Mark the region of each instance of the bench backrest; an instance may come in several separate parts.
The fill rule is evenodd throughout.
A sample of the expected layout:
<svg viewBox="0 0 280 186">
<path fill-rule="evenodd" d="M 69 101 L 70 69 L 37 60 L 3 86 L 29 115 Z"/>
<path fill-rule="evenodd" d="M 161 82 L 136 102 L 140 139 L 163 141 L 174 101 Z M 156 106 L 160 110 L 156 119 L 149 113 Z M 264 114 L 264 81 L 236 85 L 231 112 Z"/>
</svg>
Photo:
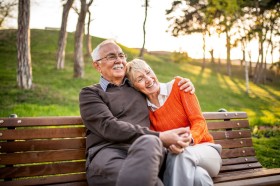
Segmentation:
<svg viewBox="0 0 280 186">
<path fill-rule="evenodd" d="M 14 118 L 0 118 L 0 181 L 9 181 L 9 185 L 27 185 L 49 184 L 53 183 L 60 184 L 70 183 L 82 185 L 86 185 L 85 170 L 85 130 L 80 117 L 36 117 Z M 261 164 L 257 161 L 252 143 L 251 134 L 247 118 L 247 114 L 243 112 L 204 112 L 203 114 L 207 121 L 209 130 L 214 137 L 215 141 L 223 146 L 222 156 L 223 160 L 223 164 L 221 172 L 256 168 L 260 168 Z"/>
<path fill-rule="evenodd" d="M 33 185 L 57 183 L 61 183 L 82 182 L 78 185 L 82 185 L 85 183 L 85 130 L 80 117 L 27 117 L 25 118 L 0 118 L 1 127 L 0 136 L 0 147 L 1 145 L 0 153 L 1 164 L 0 173 L 0 179 L 4 179 L 4 181 L 8 181 L 14 178 L 23 178 L 30 177 L 31 179 L 14 180 L 9 182 L 9 185 Z"/>
<path fill-rule="evenodd" d="M 255 152 L 252 141 L 251 132 L 246 112 L 203 112 L 204 116 L 207 121 L 208 128 L 215 140 L 215 143 L 221 144 L 223 148 L 222 153 L 223 164 L 220 172 L 227 172 L 239 170 L 252 169 L 261 168 L 262 166 L 258 161 L 255 156 Z"/>
</svg>

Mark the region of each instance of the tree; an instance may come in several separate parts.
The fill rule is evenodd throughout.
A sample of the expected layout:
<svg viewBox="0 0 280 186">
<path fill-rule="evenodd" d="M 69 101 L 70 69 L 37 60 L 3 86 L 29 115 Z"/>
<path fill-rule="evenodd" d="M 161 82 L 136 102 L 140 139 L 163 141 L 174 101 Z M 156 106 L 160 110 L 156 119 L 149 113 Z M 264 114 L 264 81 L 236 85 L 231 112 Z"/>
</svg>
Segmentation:
<svg viewBox="0 0 280 186">
<path fill-rule="evenodd" d="M 255 17 L 254 25 L 252 29 L 257 35 L 257 36 L 259 43 L 259 55 L 254 74 L 254 83 L 258 84 L 259 83 L 265 83 L 266 81 L 266 65 L 265 48 L 264 44 L 267 43 L 269 44 L 271 42 L 272 38 L 271 34 L 275 36 L 279 34 L 279 28 L 280 18 L 279 14 L 280 8 L 280 3 L 279 1 L 267 0 L 252 0 L 250 1 L 251 3 L 247 6 L 251 9 L 252 13 Z M 273 47 L 270 48 L 273 50 Z"/>
<path fill-rule="evenodd" d="M 172 7 L 170 9 L 166 10 L 167 19 L 170 23 L 169 29 L 171 30 L 173 36 L 186 35 L 194 33 L 200 33 L 202 34 L 203 46 L 203 58 L 202 69 L 204 69 L 206 60 L 205 61 L 206 49 L 206 38 L 207 34 L 211 35 L 210 30 L 211 25 L 213 20 L 213 15 L 209 13 L 207 13 L 208 7 L 208 5 L 206 1 L 202 0 L 192 0 L 194 1 L 186 0 L 178 0 L 180 1 L 175 1 L 172 3 Z"/>
<path fill-rule="evenodd" d="M 62 17 L 61 28 L 60 30 L 58 44 L 57 56 L 56 60 L 57 59 L 56 65 L 57 69 L 64 69 L 65 50 L 65 49 L 67 41 L 67 33 L 66 29 L 67 27 L 67 23 L 69 12 L 71 8 L 74 1 L 75 0 L 67 0 L 65 4 L 63 6 L 63 12 Z"/>
<path fill-rule="evenodd" d="M 144 54 L 145 49 L 146 33 L 146 23 L 148 10 L 149 4 L 149 0 L 145 0 L 145 6 L 144 4 L 145 10 L 145 15 L 143 25 L 143 43 L 142 47 L 140 51 L 139 57 L 142 58 Z"/>
<path fill-rule="evenodd" d="M 17 43 L 17 56 L 18 60 L 17 79 L 17 84 L 19 88 L 26 89 L 31 89 L 32 85 L 32 66 L 31 62 L 30 45 L 30 30 L 29 26 L 30 18 L 30 0 L 19 0 L 18 3 L 18 22 Z"/>
<path fill-rule="evenodd" d="M 231 31 L 235 21 L 238 16 L 239 11 L 241 6 L 243 6 L 242 0 L 207 0 L 209 1 L 201 0 L 177 0 L 179 1 L 174 1 L 171 9 L 166 12 L 171 15 L 168 19 L 173 20 L 170 26 L 173 30 L 173 35 L 174 33 L 187 34 L 197 32 L 202 33 L 205 42 L 205 35 L 208 34 L 211 36 L 210 28 L 214 28 L 222 33 L 225 33 L 226 37 L 227 59 L 227 72 L 230 77 L 231 73 L 231 63 L 230 59 L 231 41 Z M 204 53 L 206 47 L 204 43 Z"/>
<path fill-rule="evenodd" d="M 226 36 L 226 42 L 227 56 L 226 60 L 227 64 L 227 73 L 230 77 L 231 75 L 231 50 L 232 46 L 231 41 L 234 34 L 233 28 L 236 22 L 240 17 L 241 8 L 245 5 L 243 4 L 245 4 L 243 0 L 212 0 L 213 7 L 215 10 L 215 17 L 217 21 L 216 23 L 215 21 L 215 26 L 219 28 L 223 34 L 224 32 Z"/>
<path fill-rule="evenodd" d="M 174 51 L 171 56 L 172 57 L 172 61 L 175 63 L 179 63 L 178 64 L 190 61 L 190 58 L 187 52 L 179 51 L 180 52 Z"/>
<path fill-rule="evenodd" d="M 79 14 L 78 21 L 76 28 L 75 37 L 74 59 L 74 77 L 76 78 L 80 78 L 84 76 L 84 68 L 83 49 L 83 45 L 84 27 L 86 14 L 88 11 L 89 6 L 93 3 L 93 0 L 90 0 L 89 3 L 86 3 L 86 0 L 81 0 L 81 5 Z"/>
<path fill-rule="evenodd" d="M 252 40 L 254 36 L 254 34 L 251 29 L 253 22 L 251 21 L 247 21 L 252 19 L 252 14 L 251 16 L 250 12 L 242 10 L 242 15 L 236 23 L 237 33 L 236 35 L 237 37 L 234 42 L 234 46 L 240 46 L 242 52 L 241 67 L 242 69 L 245 62 L 244 70 L 245 74 L 245 78 L 246 92 L 248 94 L 250 93 L 249 78 L 252 72 L 252 66 L 251 55 L 251 51 L 249 51 L 248 45 Z M 249 57 L 249 61 L 247 60 L 246 59 L 246 55 L 247 53 Z"/>
<path fill-rule="evenodd" d="M 4 24 L 5 19 L 9 18 L 13 18 L 13 17 L 12 13 L 14 9 L 18 4 L 16 0 L 15 0 L 8 2 L 4 2 L 4 0 L 0 0 L 0 28 L 4 27 L 3 26 L 3 22 Z"/>
<path fill-rule="evenodd" d="M 91 37 L 90 32 L 90 24 L 92 20 L 91 17 L 91 12 L 89 8 L 88 9 L 88 13 L 87 11 L 88 16 L 87 27 L 87 35 L 86 39 L 87 51 L 87 55 L 90 56 L 92 51 Z"/>
</svg>

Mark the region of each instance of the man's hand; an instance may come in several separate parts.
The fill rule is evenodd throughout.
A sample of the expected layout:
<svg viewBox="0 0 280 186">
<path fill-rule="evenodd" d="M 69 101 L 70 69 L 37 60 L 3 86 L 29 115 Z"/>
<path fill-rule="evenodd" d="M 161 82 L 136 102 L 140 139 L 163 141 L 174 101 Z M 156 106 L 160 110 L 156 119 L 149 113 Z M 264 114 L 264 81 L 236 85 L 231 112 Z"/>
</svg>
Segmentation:
<svg viewBox="0 0 280 186">
<path fill-rule="evenodd" d="M 181 78 L 182 78 L 178 84 L 179 87 L 180 85 L 180 90 L 184 90 L 186 92 L 191 92 L 189 93 L 194 94 L 195 90 L 195 88 L 193 84 L 189 79 L 180 77 L 181 76 L 175 76 Z"/>
<path fill-rule="evenodd" d="M 163 143 L 164 147 L 168 148 L 173 144 L 180 147 L 180 146 L 184 148 L 187 144 L 184 143 L 190 143 L 189 134 L 189 129 L 187 128 L 177 128 L 179 129 L 167 130 L 169 131 L 160 132 L 159 137 Z"/>
</svg>

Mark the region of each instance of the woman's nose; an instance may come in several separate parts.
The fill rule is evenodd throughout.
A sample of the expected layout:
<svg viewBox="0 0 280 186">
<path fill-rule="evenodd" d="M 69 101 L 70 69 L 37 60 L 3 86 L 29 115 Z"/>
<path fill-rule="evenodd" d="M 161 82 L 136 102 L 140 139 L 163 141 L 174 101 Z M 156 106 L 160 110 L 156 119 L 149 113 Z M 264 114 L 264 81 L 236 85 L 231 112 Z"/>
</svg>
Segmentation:
<svg viewBox="0 0 280 186">
<path fill-rule="evenodd" d="M 152 79 L 150 76 L 145 76 L 146 83 L 149 83 Z"/>
</svg>

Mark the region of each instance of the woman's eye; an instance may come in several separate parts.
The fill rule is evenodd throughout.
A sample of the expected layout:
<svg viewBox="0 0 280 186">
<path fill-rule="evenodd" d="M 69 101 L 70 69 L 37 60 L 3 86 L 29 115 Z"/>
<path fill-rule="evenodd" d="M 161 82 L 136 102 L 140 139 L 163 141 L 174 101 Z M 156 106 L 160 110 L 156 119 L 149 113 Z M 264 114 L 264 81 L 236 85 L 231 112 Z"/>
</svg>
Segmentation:
<svg viewBox="0 0 280 186">
<path fill-rule="evenodd" d="M 140 83 L 143 79 L 144 78 L 139 78 L 137 82 Z"/>
</svg>

